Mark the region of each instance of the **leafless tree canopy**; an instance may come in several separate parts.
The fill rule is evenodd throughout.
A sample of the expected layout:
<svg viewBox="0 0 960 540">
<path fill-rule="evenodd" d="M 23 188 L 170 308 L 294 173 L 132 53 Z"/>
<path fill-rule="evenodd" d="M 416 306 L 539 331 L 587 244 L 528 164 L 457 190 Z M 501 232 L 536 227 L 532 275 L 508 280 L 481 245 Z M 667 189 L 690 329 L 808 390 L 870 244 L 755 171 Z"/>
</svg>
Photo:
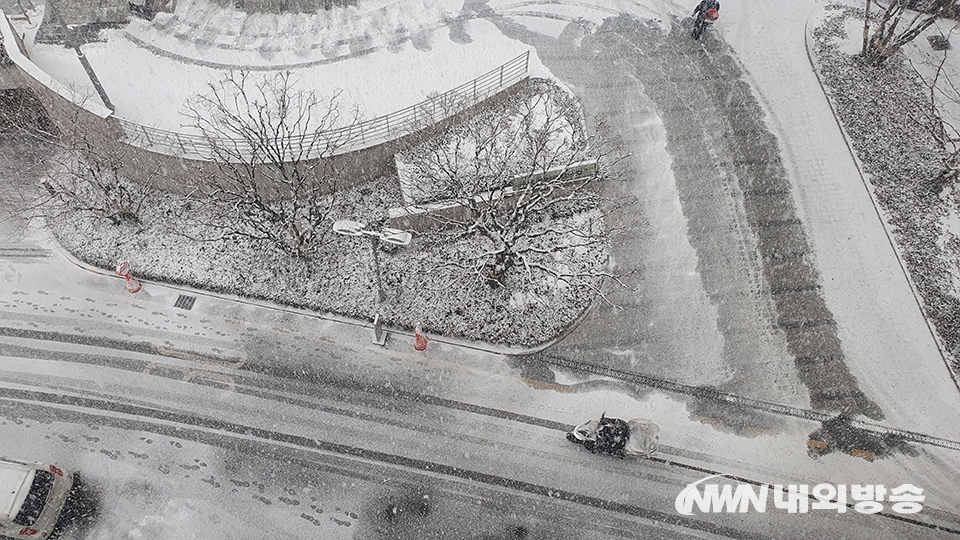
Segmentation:
<svg viewBox="0 0 960 540">
<path fill-rule="evenodd" d="M 960 89 L 944 67 L 947 57 L 947 50 L 942 55 L 937 63 L 928 67 L 932 68 L 932 75 L 926 76 L 914 65 L 914 72 L 927 88 L 928 92 L 926 106 L 921 108 L 921 118 L 915 119 L 918 127 L 930 133 L 940 147 L 943 156 L 941 172 L 937 178 L 932 179 L 932 190 L 938 193 L 946 186 L 957 182 L 960 172 L 960 132 L 951 120 L 946 117 L 941 107 L 941 102 L 960 106 Z"/>
<path fill-rule="evenodd" d="M 300 256 L 308 256 L 324 238 L 331 225 L 326 221 L 334 198 L 320 196 L 334 192 L 336 173 L 329 158 L 351 138 L 350 131 L 336 128 L 355 124 L 358 113 L 343 118 L 339 104 L 339 92 L 322 101 L 314 92 L 296 88 L 297 82 L 289 72 L 268 75 L 235 72 L 218 83 L 210 85 L 207 93 L 188 102 L 186 114 L 208 143 L 220 174 L 216 177 L 199 178 L 197 190 L 217 203 L 229 213 L 218 225 L 225 236 L 242 236 L 267 241 L 283 251 Z"/>
<path fill-rule="evenodd" d="M 73 148 L 59 149 L 57 163 L 42 185 L 47 195 L 58 203 L 54 206 L 49 205 L 50 200 L 42 201 L 42 206 L 47 209 L 48 215 L 59 210 L 63 212 L 83 211 L 116 225 L 123 223 L 135 224 L 139 222 L 139 212 L 148 192 L 144 186 L 124 178 L 121 172 L 125 161 L 125 147 L 118 146 L 112 149 L 106 149 L 81 141 L 75 141 Z M 84 145 L 80 149 L 75 145 Z"/>
<path fill-rule="evenodd" d="M 48 119 L 41 104 L 28 89 L 3 92 L 3 130 L 45 148 L 45 173 L 39 185 L 21 185 L 17 187 L 18 204 L 12 205 L 20 218 L 57 218 L 65 214 L 80 211 L 85 212 L 114 225 L 138 222 L 140 209 L 146 196 L 146 188 L 123 177 L 122 170 L 127 160 L 127 146 L 106 143 L 79 120 L 79 107 L 74 116 L 63 121 L 56 126 Z"/>
<path fill-rule="evenodd" d="M 418 203 L 455 200 L 463 209 L 460 213 L 433 216 L 444 228 L 462 235 L 479 234 L 487 240 L 485 252 L 476 254 L 469 262 L 483 279 L 500 284 L 504 275 L 514 267 L 529 279 L 545 274 L 557 280 L 569 281 L 578 278 L 560 265 L 551 264 L 553 254 L 562 250 L 595 247 L 608 241 L 601 214 L 601 200 L 595 185 L 607 177 L 612 156 L 599 133 L 586 133 L 579 102 L 550 80 L 532 80 L 500 104 L 468 120 L 442 128 L 438 136 L 402 154 L 399 160 L 406 183 L 405 190 Z"/>
<path fill-rule="evenodd" d="M 960 11 L 960 0 L 890 0 L 879 17 L 873 32 L 869 35 L 869 18 L 865 22 L 862 55 L 869 64 L 880 65 L 906 44 L 912 41 L 941 17 L 956 16 Z M 866 14 L 870 13 L 871 0 L 866 0 Z"/>
</svg>

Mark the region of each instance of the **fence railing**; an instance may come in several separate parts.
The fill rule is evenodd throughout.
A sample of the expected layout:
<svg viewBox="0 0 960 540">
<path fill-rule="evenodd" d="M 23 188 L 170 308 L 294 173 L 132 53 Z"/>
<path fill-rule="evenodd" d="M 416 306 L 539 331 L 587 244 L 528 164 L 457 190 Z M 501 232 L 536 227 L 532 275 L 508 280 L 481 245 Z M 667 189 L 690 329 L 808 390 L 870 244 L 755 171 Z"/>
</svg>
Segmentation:
<svg viewBox="0 0 960 540">
<path fill-rule="evenodd" d="M 273 148 L 282 147 L 289 155 L 301 160 L 347 153 L 397 139 L 425 128 L 461 112 L 527 78 L 529 67 L 529 50 L 513 59 L 469 82 L 419 103 L 386 115 L 351 125 L 324 131 L 318 131 L 290 138 Z M 125 119 L 115 118 L 124 130 L 127 144 L 155 152 L 190 159 L 209 160 L 217 156 L 221 159 L 226 155 L 245 158 L 253 155 L 255 141 L 226 138 L 216 138 L 152 128 Z"/>
</svg>

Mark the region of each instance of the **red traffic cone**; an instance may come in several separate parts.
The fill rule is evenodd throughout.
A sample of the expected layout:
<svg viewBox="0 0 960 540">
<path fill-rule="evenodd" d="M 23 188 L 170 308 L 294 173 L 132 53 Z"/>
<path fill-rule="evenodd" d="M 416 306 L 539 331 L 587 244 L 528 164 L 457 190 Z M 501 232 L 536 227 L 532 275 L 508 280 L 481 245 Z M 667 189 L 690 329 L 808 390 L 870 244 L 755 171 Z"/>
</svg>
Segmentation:
<svg viewBox="0 0 960 540">
<path fill-rule="evenodd" d="M 142 284 L 131 275 L 131 267 L 130 263 L 126 261 L 122 261 L 118 265 L 116 270 L 117 274 L 125 278 L 126 282 L 126 288 L 129 293 L 138 293 L 142 288 Z"/>
<path fill-rule="evenodd" d="M 142 288 L 142 284 L 137 280 L 128 274 L 126 277 L 126 288 L 129 293 L 135 293 L 139 292 Z"/>
<path fill-rule="evenodd" d="M 422 351 L 426 349 L 428 341 L 426 337 L 422 333 L 422 329 L 419 323 L 415 327 L 415 339 L 414 348 L 418 351 Z"/>
</svg>

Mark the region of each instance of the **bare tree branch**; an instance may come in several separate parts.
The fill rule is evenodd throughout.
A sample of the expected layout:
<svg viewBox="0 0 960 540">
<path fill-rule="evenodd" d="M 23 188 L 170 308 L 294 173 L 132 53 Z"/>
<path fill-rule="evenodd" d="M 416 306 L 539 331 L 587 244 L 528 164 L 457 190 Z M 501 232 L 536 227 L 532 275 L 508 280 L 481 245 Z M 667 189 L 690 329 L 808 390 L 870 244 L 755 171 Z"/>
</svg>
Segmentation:
<svg viewBox="0 0 960 540">
<path fill-rule="evenodd" d="M 911 15 L 907 12 L 914 8 L 918 2 L 905 0 L 889 0 L 889 3 L 882 13 L 878 24 L 860 53 L 869 65 L 879 66 L 905 45 L 911 42 L 936 21 L 947 16 L 956 16 L 960 10 L 960 0 L 928 0 L 925 11 L 916 11 Z M 869 18 L 870 0 L 867 0 L 866 14 Z M 900 24 L 906 14 L 909 20 L 904 24 Z"/>
<path fill-rule="evenodd" d="M 21 203 L 18 207 L 19 217 L 29 220 L 36 218 L 57 218 L 76 212 L 85 212 L 114 225 L 139 223 L 139 215 L 148 191 L 142 184 L 126 179 L 121 172 L 129 159 L 130 147 L 100 137 L 81 121 L 81 108 L 77 107 L 72 115 L 55 126 L 46 116 L 41 104 L 30 91 L 22 90 L 17 93 L 21 101 L 19 115 L 8 117 L 13 123 L 7 127 L 21 137 L 29 139 L 47 148 L 47 173 L 39 186 L 30 186 L 20 194 Z M 159 171 L 145 171 L 145 179 Z"/>
<path fill-rule="evenodd" d="M 602 125 L 593 133 L 585 132 L 580 103 L 556 84 L 543 80 L 534 80 L 493 108 L 463 122 L 446 124 L 435 136 L 397 157 L 405 178 L 406 196 L 419 204 L 456 200 L 460 208 L 454 213 L 430 215 L 438 226 L 462 237 L 479 235 L 488 240 L 482 251 L 469 257 L 464 266 L 473 269 L 478 278 L 495 286 L 505 286 L 507 274 L 531 283 L 544 278 L 584 281 L 588 275 L 563 269 L 563 263 L 553 259 L 558 252 L 572 253 L 589 248 L 605 253 L 610 231 L 605 230 L 598 184 L 611 176 L 611 165 L 623 157 L 602 138 Z M 595 281 L 606 274 L 594 271 L 588 276 Z"/>
<path fill-rule="evenodd" d="M 933 68 L 933 75 L 926 78 L 918 67 L 911 62 L 911 66 L 918 78 L 928 87 L 929 97 L 925 108 L 921 111 L 920 118 L 912 118 L 920 128 L 930 133 L 940 146 L 942 153 L 942 168 L 940 174 L 932 182 L 932 189 L 937 192 L 947 185 L 956 181 L 960 175 L 960 132 L 948 119 L 941 102 L 951 104 L 960 110 L 960 91 L 944 67 L 947 51 L 944 51 L 938 63 L 927 65 Z M 949 32 L 947 38 L 958 28 L 954 26 Z"/>
<path fill-rule="evenodd" d="M 298 256 L 310 256 L 324 241 L 330 226 L 328 218 L 335 199 L 323 196 L 335 192 L 337 177 L 331 158 L 351 137 L 348 130 L 337 130 L 342 124 L 355 124 L 359 115 L 355 109 L 350 116 L 341 116 L 339 91 L 322 101 L 313 91 L 297 90 L 297 82 L 290 72 L 265 75 L 241 71 L 232 73 L 220 82 L 210 85 L 206 94 L 197 96 L 186 105 L 186 114 L 210 145 L 220 175 L 197 180 L 197 192 L 221 204 L 227 213 L 210 224 L 227 236 L 237 236 L 266 241 L 282 251 Z"/>
</svg>

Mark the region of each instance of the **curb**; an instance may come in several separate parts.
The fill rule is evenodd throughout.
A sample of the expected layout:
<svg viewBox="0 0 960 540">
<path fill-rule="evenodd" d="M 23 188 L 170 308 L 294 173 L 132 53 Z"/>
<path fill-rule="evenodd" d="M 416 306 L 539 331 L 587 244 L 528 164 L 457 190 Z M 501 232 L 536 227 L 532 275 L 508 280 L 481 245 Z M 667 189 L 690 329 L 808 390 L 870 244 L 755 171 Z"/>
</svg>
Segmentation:
<svg viewBox="0 0 960 540">
<path fill-rule="evenodd" d="M 185 285 L 174 284 L 148 279 L 136 278 L 143 284 L 207 297 L 222 301 L 243 304 L 258 308 L 291 314 L 373 330 L 374 326 L 373 321 L 365 321 L 327 312 L 316 312 L 263 300 L 232 294 L 218 293 Z M 427 334 L 430 340 L 450 346 L 507 356 L 523 356 L 540 352 L 566 336 L 568 331 L 572 330 L 593 307 L 591 306 L 565 330 L 557 337 L 533 348 L 521 348 L 432 334 Z M 124 279 L 113 271 L 104 269 L 91 264 L 75 256 L 63 246 L 48 228 L 50 240 L 68 262 L 88 272 L 114 279 Z M 383 327 L 387 333 L 407 337 L 413 342 L 415 335 L 413 331 L 390 327 Z"/>
</svg>

